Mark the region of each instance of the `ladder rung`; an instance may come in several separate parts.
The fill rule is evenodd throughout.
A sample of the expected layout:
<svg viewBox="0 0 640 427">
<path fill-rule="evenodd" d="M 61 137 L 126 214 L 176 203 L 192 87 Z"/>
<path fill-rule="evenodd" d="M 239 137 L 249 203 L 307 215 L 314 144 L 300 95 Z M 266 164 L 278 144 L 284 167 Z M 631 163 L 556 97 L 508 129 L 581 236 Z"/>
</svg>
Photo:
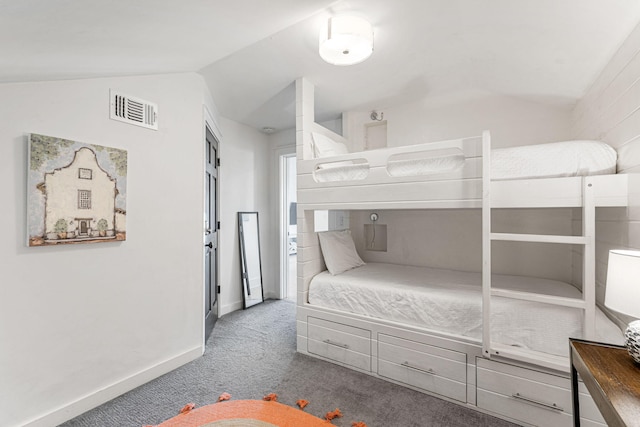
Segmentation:
<svg viewBox="0 0 640 427">
<path fill-rule="evenodd" d="M 582 236 L 545 235 L 529 234 L 498 233 L 497 233 L 491 233 L 490 236 L 491 240 L 511 241 L 530 242 L 554 243 L 577 244 L 585 245 L 589 243 L 589 238 Z"/>
<path fill-rule="evenodd" d="M 550 304 L 576 308 L 585 309 L 586 305 L 585 301 L 581 299 L 556 296 L 535 293 L 493 288 L 491 291 L 491 296 L 496 296 L 522 300 L 531 301 Z"/>
</svg>

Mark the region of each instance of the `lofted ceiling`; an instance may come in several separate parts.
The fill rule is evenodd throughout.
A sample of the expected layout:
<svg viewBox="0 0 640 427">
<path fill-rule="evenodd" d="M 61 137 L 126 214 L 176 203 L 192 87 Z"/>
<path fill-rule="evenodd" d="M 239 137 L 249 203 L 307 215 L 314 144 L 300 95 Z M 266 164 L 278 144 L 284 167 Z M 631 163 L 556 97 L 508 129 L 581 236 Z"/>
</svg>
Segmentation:
<svg viewBox="0 0 640 427">
<path fill-rule="evenodd" d="M 204 78 L 222 116 L 255 127 L 290 128 L 295 124 L 294 79 L 305 76 L 318 86 L 316 108 L 319 118 L 330 119 L 343 111 L 381 109 L 409 102 L 464 98 L 465 94 L 482 91 L 555 105 L 570 106 L 580 99 L 627 36 L 640 23 L 640 2 L 636 0 L 283 0 L 55 0 L 0 0 L 0 83 L 198 71 Z M 374 54 L 365 62 L 346 68 L 324 63 L 317 54 L 318 33 L 322 22 L 330 15 L 344 12 L 364 17 L 374 25 Z"/>
</svg>

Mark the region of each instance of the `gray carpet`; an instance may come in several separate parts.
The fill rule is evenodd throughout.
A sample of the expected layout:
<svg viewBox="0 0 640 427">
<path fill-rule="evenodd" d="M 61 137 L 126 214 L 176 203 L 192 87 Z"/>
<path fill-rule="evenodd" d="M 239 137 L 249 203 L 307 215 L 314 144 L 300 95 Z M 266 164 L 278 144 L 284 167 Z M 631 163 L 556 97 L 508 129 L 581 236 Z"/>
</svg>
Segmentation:
<svg viewBox="0 0 640 427">
<path fill-rule="evenodd" d="M 298 399 L 305 399 L 310 402 L 305 411 L 319 417 L 336 408 L 340 408 L 344 416 L 333 420 L 333 425 L 346 427 L 355 421 L 363 421 L 370 427 L 483 426 L 514 426 L 511 423 L 360 373 L 295 352 L 295 306 L 293 302 L 268 300 L 247 310 L 230 313 L 219 319 L 207 343 L 205 355 L 194 361 L 63 424 L 64 427 L 96 426 L 138 427 L 157 424 L 176 415 L 178 410 L 186 403 L 193 402 L 199 407 L 215 402 L 221 393 L 228 392 L 235 399 L 259 399 L 272 392 L 278 393 L 278 402 L 293 406 Z"/>
</svg>

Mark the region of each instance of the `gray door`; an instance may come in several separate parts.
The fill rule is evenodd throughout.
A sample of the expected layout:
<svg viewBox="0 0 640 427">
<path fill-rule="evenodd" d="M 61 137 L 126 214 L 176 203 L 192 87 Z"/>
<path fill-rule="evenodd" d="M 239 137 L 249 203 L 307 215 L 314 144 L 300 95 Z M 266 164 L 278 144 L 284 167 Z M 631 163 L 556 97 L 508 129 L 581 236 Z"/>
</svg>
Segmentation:
<svg viewBox="0 0 640 427">
<path fill-rule="evenodd" d="M 205 172 L 206 198 L 204 218 L 205 222 L 204 226 L 205 232 L 204 240 L 205 278 L 205 340 L 209 337 L 218 315 L 217 294 L 218 296 L 217 277 L 218 241 L 218 230 L 219 226 L 218 213 L 218 169 L 219 163 L 218 142 L 213 134 L 207 126 L 206 131 L 206 168 Z"/>
</svg>

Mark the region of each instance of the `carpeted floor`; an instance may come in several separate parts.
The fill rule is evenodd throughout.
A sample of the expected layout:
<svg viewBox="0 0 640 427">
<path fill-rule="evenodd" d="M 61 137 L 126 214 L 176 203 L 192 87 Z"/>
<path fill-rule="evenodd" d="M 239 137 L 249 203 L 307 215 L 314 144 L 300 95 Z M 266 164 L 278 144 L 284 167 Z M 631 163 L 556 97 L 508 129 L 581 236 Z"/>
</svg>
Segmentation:
<svg viewBox="0 0 640 427">
<path fill-rule="evenodd" d="M 219 319 L 207 343 L 205 355 L 194 361 L 63 424 L 62 427 L 138 427 L 158 424 L 174 416 L 186 403 L 193 402 L 198 407 L 214 403 L 223 392 L 231 393 L 233 399 L 259 399 L 270 393 L 277 393 L 279 403 L 294 406 L 297 399 L 305 399 L 310 402 L 304 411 L 319 417 L 339 407 L 344 416 L 333 420 L 333 426 L 350 426 L 353 421 L 364 421 L 368 427 L 515 426 L 510 423 L 352 370 L 296 353 L 295 304 L 289 301 L 268 300 L 247 310 L 230 313 Z"/>
</svg>

